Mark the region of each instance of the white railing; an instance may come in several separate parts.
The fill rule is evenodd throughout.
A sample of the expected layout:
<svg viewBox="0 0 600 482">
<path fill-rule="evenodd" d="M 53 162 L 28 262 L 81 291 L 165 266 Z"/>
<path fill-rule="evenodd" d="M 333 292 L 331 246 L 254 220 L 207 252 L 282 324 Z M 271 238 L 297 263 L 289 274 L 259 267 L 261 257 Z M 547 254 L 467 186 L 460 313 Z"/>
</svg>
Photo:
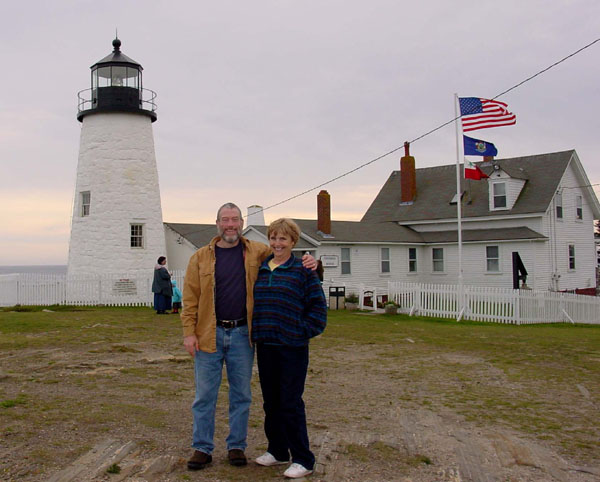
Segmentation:
<svg viewBox="0 0 600 482">
<path fill-rule="evenodd" d="M 575 323 L 600 324 L 600 298 L 591 296 L 544 291 L 522 290 L 473 286 L 464 286 L 462 296 L 457 285 L 447 285 L 388 282 L 387 297 L 399 305 L 401 312 L 419 315 L 517 324 L 567 322 Z"/>
<path fill-rule="evenodd" d="M 80 275 L 74 276 L 27 273 L 4 275 L 0 275 L 0 306 L 27 305 L 36 305 L 43 306 L 59 304 L 66 305 L 96 305 L 119 306 L 151 306 L 153 302 L 153 294 L 151 290 L 153 275 L 153 269 L 134 273 L 124 273 L 101 275 Z M 172 272 L 172 278 L 176 280 L 181 290 L 183 286 L 184 270 L 180 270 Z"/>
<path fill-rule="evenodd" d="M 387 299 L 396 302 L 404 313 L 438 317 L 517 324 L 562 322 L 600 324 L 600 298 L 576 294 L 473 286 L 464 286 L 462 296 L 457 285 L 448 285 L 389 282 L 386 290 L 380 287 L 326 280 L 323 286 L 327 297 L 329 286 L 345 286 L 346 295 L 353 293 L 358 295 L 360 309 L 377 310 L 377 303 Z M 132 274 L 88 275 L 72 276 L 28 273 L 5 275 L 0 275 L 0 306 L 27 305 L 52 305 L 56 304 L 77 305 L 138 306 L 151 306 L 153 302 L 152 286 L 153 270 L 149 270 Z M 171 274 L 183 290 L 184 271 L 179 269 Z"/>
</svg>

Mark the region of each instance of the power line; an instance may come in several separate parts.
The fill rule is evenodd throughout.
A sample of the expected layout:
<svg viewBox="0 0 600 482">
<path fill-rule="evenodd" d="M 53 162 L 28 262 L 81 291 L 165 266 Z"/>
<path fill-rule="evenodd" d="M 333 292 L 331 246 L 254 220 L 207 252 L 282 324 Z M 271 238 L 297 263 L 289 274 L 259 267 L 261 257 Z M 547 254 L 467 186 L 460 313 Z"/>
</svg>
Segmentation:
<svg viewBox="0 0 600 482">
<path fill-rule="evenodd" d="M 562 189 L 576 189 L 580 188 L 593 187 L 600 186 L 600 183 L 596 183 L 594 184 L 590 184 L 578 186 L 564 186 L 560 188 Z"/>
<path fill-rule="evenodd" d="M 309 193 L 349 175 L 394 153 L 403 148 L 404 144 L 381 155 L 327 181 L 281 201 L 266 207 L 262 208 L 262 212 L 288 202 Z M 600 38 L 598 38 L 547 67 L 539 71 L 533 75 L 514 85 L 508 89 L 491 98 L 496 99 L 519 87 L 567 60 L 571 58 L 597 43 L 600 42 Z M 407 142 L 412 144 L 457 121 L 461 117 L 460 115 L 416 137 L 412 140 Z"/>
</svg>

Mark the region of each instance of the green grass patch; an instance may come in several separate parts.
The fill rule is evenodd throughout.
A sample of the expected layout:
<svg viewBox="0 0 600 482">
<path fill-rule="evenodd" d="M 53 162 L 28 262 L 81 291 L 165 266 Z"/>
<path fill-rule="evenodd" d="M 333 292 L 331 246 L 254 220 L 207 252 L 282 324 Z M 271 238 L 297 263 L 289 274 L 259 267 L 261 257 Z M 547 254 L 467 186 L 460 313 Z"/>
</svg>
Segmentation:
<svg viewBox="0 0 600 482">
<path fill-rule="evenodd" d="M 521 326 L 394 315 L 375 315 L 341 311 L 329 313 L 329 322 L 324 334 L 311 341 L 306 397 L 311 432 L 352 428 L 367 432 L 374 426 L 383 427 L 389 411 L 425 408 L 433 412 L 449 411 L 468 422 L 484 427 L 507 428 L 527 437 L 536 438 L 582 465 L 591 464 L 600 450 L 600 421 L 597 416 L 600 397 L 600 326 L 556 324 Z M 180 321 L 175 317 L 157 317 L 151 308 L 128 307 L 114 308 L 51 307 L 52 312 L 42 312 L 42 306 L 20 311 L 8 308 L 0 311 L 0 348 L 5 374 L 0 395 L 0 426 L 14 429 L 13 440 L 23 441 L 43 428 L 52 437 L 69 437 L 75 427 L 84 427 L 87 441 L 110 434 L 141 433 L 143 437 L 160 440 L 159 432 L 176 426 L 183 437 L 189 434 L 189 406 L 194 396 L 192 361 L 144 363 L 158 354 L 184 354 Z M 369 445 L 349 444 L 340 448 L 346 458 L 385 460 L 390 457 L 407 467 L 428 462 L 409 458 L 399 449 L 377 443 Z M 219 469 L 224 480 L 242 474 L 261 481 L 279 477 L 282 471 L 258 468 L 245 473 L 227 466 Z M 254 402 L 250 424 L 252 430 L 263 431 L 258 377 L 253 377 Z M 224 375 L 218 407 L 219 426 L 226 427 L 227 380 Z"/>
<path fill-rule="evenodd" d="M 19 395 L 17 398 L 4 400 L 0 401 L 0 408 L 1 408 L 5 409 L 14 407 L 20 405 L 25 405 L 27 401 L 27 397 L 24 395 Z"/>
</svg>

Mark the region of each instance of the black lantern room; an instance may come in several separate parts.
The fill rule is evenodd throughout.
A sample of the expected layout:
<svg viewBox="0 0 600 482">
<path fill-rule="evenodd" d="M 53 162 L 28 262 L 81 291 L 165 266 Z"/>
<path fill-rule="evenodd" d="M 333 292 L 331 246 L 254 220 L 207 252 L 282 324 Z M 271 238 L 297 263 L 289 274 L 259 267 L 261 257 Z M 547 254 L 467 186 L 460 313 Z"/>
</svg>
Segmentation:
<svg viewBox="0 0 600 482">
<path fill-rule="evenodd" d="M 155 99 L 156 93 L 142 87 L 142 66 L 119 51 L 122 42 L 116 37 L 112 43 L 114 49 L 112 53 L 95 64 L 91 68 L 91 89 L 82 90 L 78 94 L 79 101 L 77 118 L 81 123 L 84 116 L 100 112 L 128 112 L 137 113 L 149 116 L 153 123 L 157 119 Z"/>
</svg>

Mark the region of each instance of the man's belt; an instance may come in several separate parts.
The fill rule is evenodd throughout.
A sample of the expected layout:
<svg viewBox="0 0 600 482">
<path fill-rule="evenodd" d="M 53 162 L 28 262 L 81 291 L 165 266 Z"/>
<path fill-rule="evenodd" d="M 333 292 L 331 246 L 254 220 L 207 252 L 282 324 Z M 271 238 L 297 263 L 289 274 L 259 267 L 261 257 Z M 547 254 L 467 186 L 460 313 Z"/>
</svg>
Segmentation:
<svg viewBox="0 0 600 482">
<path fill-rule="evenodd" d="M 229 329 L 237 327 L 246 325 L 247 323 L 247 318 L 245 317 L 243 318 L 231 320 L 223 320 L 217 319 L 217 326 L 220 326 L 224 328 Z"/>
</svg>

